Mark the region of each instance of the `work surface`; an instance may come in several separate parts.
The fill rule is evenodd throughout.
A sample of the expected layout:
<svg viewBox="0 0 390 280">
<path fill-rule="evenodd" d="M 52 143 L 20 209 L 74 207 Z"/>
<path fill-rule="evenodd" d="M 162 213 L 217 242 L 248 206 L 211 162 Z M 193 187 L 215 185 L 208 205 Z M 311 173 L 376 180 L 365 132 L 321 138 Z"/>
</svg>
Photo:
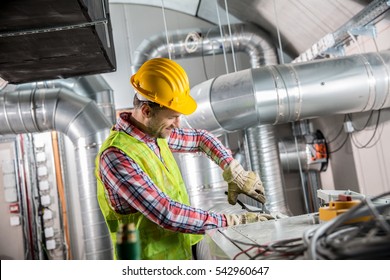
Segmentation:
<svg viewBox="0 0 390 280">
<path fill-rule="evenodd" d="M 305 231 L 318 226 L 318 214 L 303 215 L 256 223 L 225 228 L 214 229 L 206 232 L 206 237 L 200 246 L 200 250 L 203 258 L 208 259 L 253 259 L 262 258 L 268 255 L 268 258 L 272 258 L 270 250 L 266 254 L 262 254 L 262 245 L 266 246 L 271 244 L 275 250 L 295 247 L 297 243 L 301 243 L 300 239 L 302 238 Z M 280 253 L 272 255 L 277 259 L 285 259 Z M 286 255 L 286 260 L 292 256 Z M 295 239 L 297 239 L 296 243 L 291 242 Z"/>
</svg>

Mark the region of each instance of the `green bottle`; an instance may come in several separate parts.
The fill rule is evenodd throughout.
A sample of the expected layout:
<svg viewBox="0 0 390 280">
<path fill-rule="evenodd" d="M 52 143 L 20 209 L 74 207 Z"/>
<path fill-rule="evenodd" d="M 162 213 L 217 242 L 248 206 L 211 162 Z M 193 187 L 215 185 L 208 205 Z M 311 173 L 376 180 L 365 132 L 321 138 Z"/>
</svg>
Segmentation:
<svg viewBox="0 0 390 280">
<path fill-rule="evenodd" d="M 141 260 L 141 251 L 139 239 L 139 235 L 138 231 L 135 227 L 134 223 L 130 223 L 128 224 L 121 224 L 119 230 L 117 234 L 117 242 L 116 246 L 118 259 L 121 260 Z"/>
</svg>

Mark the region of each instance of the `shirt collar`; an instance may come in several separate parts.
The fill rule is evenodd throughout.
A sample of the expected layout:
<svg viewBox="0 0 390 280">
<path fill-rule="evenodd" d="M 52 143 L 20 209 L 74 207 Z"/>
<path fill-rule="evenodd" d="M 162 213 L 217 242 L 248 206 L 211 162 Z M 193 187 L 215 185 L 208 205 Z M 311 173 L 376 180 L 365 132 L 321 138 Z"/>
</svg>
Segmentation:
<svg viewBox="0 0 390 280">
<path fill-rule="evenodd" d="M 131 121 L 131 112 L 121 112 L 119 116 L 116 123 L 115 128 L 117 130 L 121 130 L 140 141 L 145 142 L 156 142 L 156 139 L 149 136 L 135 126 L 134 125 Z"/>
</svg>

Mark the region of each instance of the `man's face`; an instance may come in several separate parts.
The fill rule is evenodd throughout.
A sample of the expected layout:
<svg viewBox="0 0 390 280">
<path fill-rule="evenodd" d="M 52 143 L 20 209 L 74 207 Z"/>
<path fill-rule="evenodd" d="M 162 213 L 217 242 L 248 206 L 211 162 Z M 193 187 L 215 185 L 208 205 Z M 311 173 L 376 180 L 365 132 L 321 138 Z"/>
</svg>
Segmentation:
<svg viewBox="0 0 390 280">
<path fill-rule="evenodd" d="M 167 108 L 162 108 L 164 109 L 155 110 L 152 115 L 148 120 L 147 124 L 148 130 L 148 134 L 153 137 L 158 138 L 166 138 L 171 134 L 172 129 L 176 128 L 180 126 L 180 118 L 181 114 Z"/>
</svg>

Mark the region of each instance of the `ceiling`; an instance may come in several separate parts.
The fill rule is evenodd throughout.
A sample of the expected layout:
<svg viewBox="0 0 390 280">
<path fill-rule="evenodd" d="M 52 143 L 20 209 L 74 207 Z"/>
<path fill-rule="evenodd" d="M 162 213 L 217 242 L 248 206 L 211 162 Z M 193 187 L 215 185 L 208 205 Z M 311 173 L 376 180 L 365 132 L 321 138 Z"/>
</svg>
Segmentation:
<svg viewBox="0 0 390 280">
<path fill-rule="evenodd" d="M 108 10 L 109 0 L 3 0 L 0 11 L 0 78 L 11 83 L 21 83 L 116 71 L 115 54 L 113 44 L 110 17 Z M 293 58 L 303 53 L 327 34 L 334 32 L 344 25 L 371 3 L 376 2 L 386 3 L 386 0 L 293 0 L 274 0 L 164 0 L 165 8 L 175 10 L 198 17 L 216 24 L 226 24 L 226 18 L 221 15 L 222 23 L 217 17 L 216 8 L 218 3 L 220 11 L 224 11 L 226 3 L 230 14 L 230 23 L 247 22 L 254 24 L 269 34 L 274 40 L 276 46 L 280 46 L 285 53 Z M 122 3 L 152 5 L 161 5 L 161 0 L 110 0 L 110 3 Z"/>
<path fill-rule="evenodd" d="M 114 71 L 116 67 L 109 16 L 105 9 L 105 4 L 108 8 L 108 2 L 104 0 L 100 1 L 76 0 L 2 0 L 0 14 L 0 78 L 11 83 L 21 83 L 76 76 Z"/>
<path fill-rule="evenodd" d="M 279 0 L 275 1 L 263 0 L 227 0 L 226 2 L 230 13 L 243 21 L 253 23 L 261 27 L 265 30 L 278 42 L 278 30 L 280 35 L 280 42 L 284 51 L 286 51 L 290 56 L 295 57 L 304 52 L 328 33 L 333 33 L 357 14 L 372 1 L 368 0 L 292 0 Z M 225 6 L 225 0 L 218 0 L 221 7 Z"/>
</svg>

